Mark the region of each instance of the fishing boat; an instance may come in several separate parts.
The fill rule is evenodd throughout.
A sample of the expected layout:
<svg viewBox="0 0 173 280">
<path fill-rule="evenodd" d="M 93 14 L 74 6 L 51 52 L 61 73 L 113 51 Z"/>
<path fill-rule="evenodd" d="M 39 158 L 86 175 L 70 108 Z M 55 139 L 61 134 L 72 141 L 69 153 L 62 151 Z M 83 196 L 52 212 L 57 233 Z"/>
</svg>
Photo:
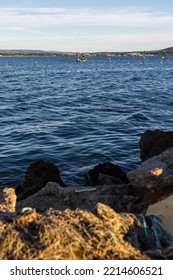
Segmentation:
<svg viewBox="0 0 173 280">
<path fill-rule="evenodd" d="M 76 57 L 76 62 L 86 62 L 87 61 L 87 57 L 83 54 L 77 54 Z"/>
</svg>

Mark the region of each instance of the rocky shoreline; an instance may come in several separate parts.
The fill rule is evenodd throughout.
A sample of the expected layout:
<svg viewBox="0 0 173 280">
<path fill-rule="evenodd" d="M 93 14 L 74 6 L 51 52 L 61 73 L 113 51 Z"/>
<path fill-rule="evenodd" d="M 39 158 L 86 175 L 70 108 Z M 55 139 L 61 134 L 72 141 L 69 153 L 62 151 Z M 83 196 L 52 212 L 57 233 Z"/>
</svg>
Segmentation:
<svg viewBox="0 0 173 280">
<path fill-rule="evenodd" d="M 106 162 L 93 167 L 86 175 L 85 186 L 68 187 L 61 178 L 59 168 L 53 164 L 43 161 L 38 161 L 31 164 L 26 171 L 25 178 L 15 189 L 11 188 L 0 189 L 0 244 L 1 248 L 0 259 L 173 259 L 173 253 L 173 132 L 153 131 L 148 130 L 142 134 L 139 143 L 141 159 L 141 165 L 127 174 L 116 164 Z"/>
</svg>

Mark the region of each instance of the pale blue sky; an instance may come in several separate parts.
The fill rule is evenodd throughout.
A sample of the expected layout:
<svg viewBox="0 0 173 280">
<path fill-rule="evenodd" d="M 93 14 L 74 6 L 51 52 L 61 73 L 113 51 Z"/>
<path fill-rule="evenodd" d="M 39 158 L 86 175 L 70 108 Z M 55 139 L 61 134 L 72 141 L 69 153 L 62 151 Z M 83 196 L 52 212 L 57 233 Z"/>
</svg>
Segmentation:
<svg viewBox="0 0 173 280">
<path fill-rule="evenodd" d="M 131 51 L 160 49 L 173 46 L 173 0 L 114 0 L 56 0 L 33 0 L 12 0 L 0 0 L 0 49 L 35 49 L 65 51 Z"/>
</svg>

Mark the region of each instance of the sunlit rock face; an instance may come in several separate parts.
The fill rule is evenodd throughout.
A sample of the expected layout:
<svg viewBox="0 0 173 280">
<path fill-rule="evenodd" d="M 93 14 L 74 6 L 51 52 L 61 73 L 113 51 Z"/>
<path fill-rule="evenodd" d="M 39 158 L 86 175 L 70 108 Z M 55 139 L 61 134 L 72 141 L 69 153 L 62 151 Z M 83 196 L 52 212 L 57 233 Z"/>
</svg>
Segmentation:
<svg viewBox="0 0 173 280">
<path fill-rule="evenodd" d="M 144 188 L 148 189 L 153 188 L 161 188 L 171 184 L 173 184 L 173 147 L 169 149 L 168 149 L 162 153 L 157 156 L 155 156 L 143 162 L 139 167 L 132 171 L 127 174 L 128 177 L 131 182 L 135 188 Z"/>
</svg>

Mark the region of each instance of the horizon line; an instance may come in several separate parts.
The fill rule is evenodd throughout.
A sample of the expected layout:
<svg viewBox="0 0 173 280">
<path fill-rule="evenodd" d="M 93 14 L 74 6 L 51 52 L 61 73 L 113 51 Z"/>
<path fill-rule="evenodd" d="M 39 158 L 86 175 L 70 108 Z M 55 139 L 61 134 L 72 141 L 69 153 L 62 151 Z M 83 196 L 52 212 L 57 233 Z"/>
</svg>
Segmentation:
<svg viewBox="0 0 173 280">
<path fill-rule="evenodd" d="M 126 53 L 143 52 L 150 52 L 161 51 L 168 50 L 172 48 L 173 50 L 173 47 L 165 47 L 167 48 L 159 49 L 143 50 L 121 51 L 90 51 L 65 51 L 51 50 L 35 49 L 16 48 L 8 49 L 0 49 L 0 52 L 4 51 L 5 52 L 24 51 L 31 52 L 39 52 L 56 53 Z"/>
</svg>

